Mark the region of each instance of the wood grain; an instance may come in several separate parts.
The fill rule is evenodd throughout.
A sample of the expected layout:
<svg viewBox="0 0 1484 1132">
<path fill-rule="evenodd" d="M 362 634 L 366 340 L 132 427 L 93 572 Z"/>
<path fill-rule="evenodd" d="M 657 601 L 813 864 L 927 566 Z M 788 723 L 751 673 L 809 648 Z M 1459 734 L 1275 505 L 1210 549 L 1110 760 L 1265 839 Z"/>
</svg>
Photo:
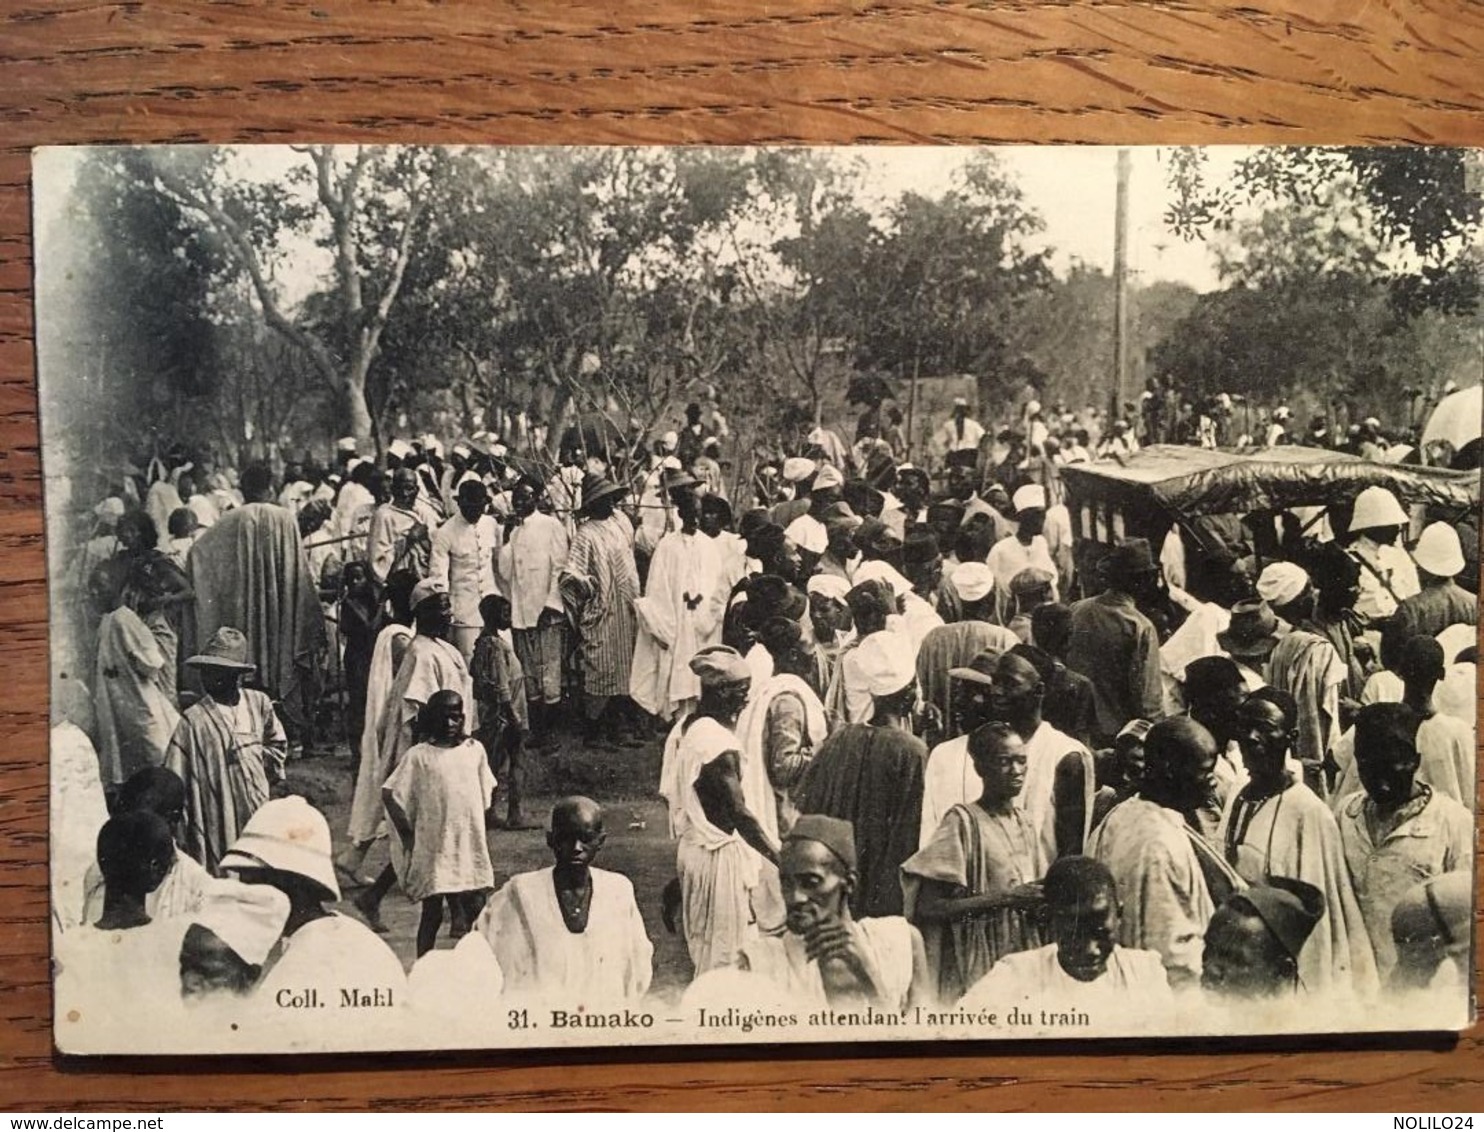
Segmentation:
<svg viewBox="0 0 1484 1132">
<path fill-rule="evenodd" d="M 0 6 L 0 615 L 6 658 L 0 739 L 0 1108 L 157 1110 L 263 1106 L 410 1107 L 1121 1109 L 1335 1108 L 1454 1112 L 1484 1098 L 1484 1045 L 1479 1027 L 1455 1042 L 1170 1043 L 1155 1050 L 1122 1046 L 857 1047 L 760 1050 L 642 1050 L 621 1054 L 68 1063 L 51 1055 L 46 930 L 46 625 L 32 338 L 28 148 L 51 143 L 379 140 L 512 143 L 640 143 L 1299 142 L 1484 144 L 1484 6 L 1477 3 L 1323 0 L 1181 2 L 695 3 L 510 3 L 479 6 L 423 2 L 211 3 L 6 3 Z"/>
</svg>

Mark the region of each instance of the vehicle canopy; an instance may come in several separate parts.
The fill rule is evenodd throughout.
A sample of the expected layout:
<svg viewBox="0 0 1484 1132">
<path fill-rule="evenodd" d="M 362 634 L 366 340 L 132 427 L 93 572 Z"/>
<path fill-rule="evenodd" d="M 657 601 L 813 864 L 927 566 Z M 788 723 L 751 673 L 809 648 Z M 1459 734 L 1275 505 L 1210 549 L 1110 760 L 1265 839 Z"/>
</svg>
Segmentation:
<svg viewBox="0 0 1484 1132">
<path fill-rule="evenodd" d="M 1144 507 L 1154 503 L 1177 518 L 1313 507 L 1348 507 L 1364 488 L 1378 484 L 1391 490 L 1404 506 L 1423 505 L 1435 511 L 1462 513 L 1477 509 L 1480 497 L 1480 473 L 1410 465 L 1379 464 L 1347 453 L 1292 445 L 1241 451 L 1155 444 L 1125 459 L 1073 465 L 1059 469 L 1073 510 L 1086 506 Z"/>
<path fill-rule="evenodd" d="M 1422 509 L 1430 518 L 1475 524 L 1480 501 L 1480 472 L 1377 463 L 1343 452 L 1292 445 L 1246 450 L 1228 450 L 1154 444 L 1128 457 L 1060 468 L 1075 535 L 1082 541 L 1109 546 L 1126 537 L 1147 537 L 1157 550 L 1171 527 L 1176 524 L 1200 558 L 1230 561 L 1235 546 L 1243 540 L 1240 519 L 1249 514 L 1297 511 L 1309 522 L 1322 510 L 1330 514 L 1334 531 L 1346 531 L 1355 497 L 1368 486 L 1379 485 L 1392 491 L 1404 507 Z"/>
</svg>

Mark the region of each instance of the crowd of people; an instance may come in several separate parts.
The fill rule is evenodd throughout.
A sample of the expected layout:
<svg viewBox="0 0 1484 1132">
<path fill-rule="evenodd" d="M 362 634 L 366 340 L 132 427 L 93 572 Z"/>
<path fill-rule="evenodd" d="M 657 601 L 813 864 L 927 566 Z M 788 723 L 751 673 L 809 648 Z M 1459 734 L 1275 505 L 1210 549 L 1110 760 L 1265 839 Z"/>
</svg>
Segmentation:
<svg viewBox="0 0 1484 1132">
<path fill-rule="evenodd" d="M 1094 432 L 1032 402 L 1003 430 L 984 430 L 960 402 L 934 436 L 927 468 L 905 460 L 899 416 L 869 411 L 852 446 L 822 428 L 739 484 L 728 481 L 721 422 L 691 405 L 680 428 L 620 457 L 565 443 L 553 470 L 514 458 L 494 435 L 393 442 L 374 460 L 346 438 L 328 467 L 228 468 L 177 453 L 104 498 L 63 582 L 79 645 L 53 734 L 58 1003 L 100 984 L 141 999 L 168 983 L 185 1003 L 461 1010 L 504 1027 L 507 1002 L 636 1004 L 651 990 L 653 951 L 638 900 L 659 900 L 691 963 L 687 1005 L 773 1001 L 885 1009 L 1095 1004 L 1103 1028 L 1188 1003 L 1370 1002 L 1391 993 L 1464 1002 L 1470 972 L 1477 608 L 1454 527 L 1410 514 L 1384 486 L 1360 491 L 1344 521 L 1309 525 L 1276 555 L 1231 554 L 1217 583 L 1143 538 L 1119 539 L 1084 577 L 1058 468 L 1138 448 L 1127 421 Z M 675 852 L 675 880 L 654 893 L 594 864 L 608 837 L 600 802 L 573 794 L 538 816 L 528 810 L 527 771 L 567 731 L 594 756 L 654 743 Z M 291 785 L 293 762 L 342 730 L 355 774 L 349 818 L 341 834 Z M 544 830 L 553 865 L 497 883 L 489 830 Z M 397 886 L 422 908 L 410 973 L 382 939 L 381 902 Z M 1267 546 L 1276 516 L 1252 515 L 1246 532 Z M 368 876 L 369 851 L 385 838 L 392 863 Z"/>
</svg>

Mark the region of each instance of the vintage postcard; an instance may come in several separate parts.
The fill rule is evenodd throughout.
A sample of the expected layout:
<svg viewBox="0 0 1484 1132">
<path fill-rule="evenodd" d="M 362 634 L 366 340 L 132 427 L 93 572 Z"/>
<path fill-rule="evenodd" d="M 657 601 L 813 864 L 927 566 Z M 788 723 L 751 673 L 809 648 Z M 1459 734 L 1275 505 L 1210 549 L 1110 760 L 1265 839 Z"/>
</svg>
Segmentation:
<svg viewBox="0 0 1484 1132">
<path fill-rule="evenodd" d="M 1477 613 L 1481 432 L 1480 153 L 1432 148 L 516 148 L 304 145 L 45 149 L 34 154 L 36 301 L 52 655 L 51 866 L 56 1047 L 68 1054 L 206 1053 L 927 1039 L 1153 1037 L 1462 1029 L 1473 1019 Z"/>
</svg>

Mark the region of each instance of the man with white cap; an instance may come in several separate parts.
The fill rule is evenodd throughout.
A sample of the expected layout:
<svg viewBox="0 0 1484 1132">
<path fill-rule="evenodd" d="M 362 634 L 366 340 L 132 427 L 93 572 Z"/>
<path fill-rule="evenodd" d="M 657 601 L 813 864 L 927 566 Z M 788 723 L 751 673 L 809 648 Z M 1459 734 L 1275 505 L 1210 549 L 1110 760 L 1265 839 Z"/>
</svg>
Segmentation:
<svg viewBox="0 0 1484 1132">
<path fill-rule="evenodd" d="M 303 1007 L 316 1024 L 337 1021 L 346 1026 L 362 1025 L 367 1015 L 356 1006 L 394 1007 L 400 1004 L 406 989 L 405 973 L 395 954 L 365 926 L 326 907 L 341 898 L 331 857 L 331 835 L 324 816 L 302 797 L 292 796 L 264 803 L 221 861 L 221 871 L 248 884 L 272 887 L 288 898 L 289 908 L 283 931 L 264 963 L 264 974 L 254 997 L 278 1008 Z M 275 1011 L 275 1022 L 292 1016 L 292 1011 Z"/>
<path fill-rule="evenodd" d="M 663 768 L 660 791 L 670 805 L 672 828 L 678 838 L 676 865 L 681 891 L 684 934 L 696 975 L 734 965 L 742 948 L 758 931 L 752 898 L 764 868 L 776 868 L 778 850 L 776 824 L 769 830 L 767 808 L 754 800 L 760 795 L 770 802 L 764 766 L 744 763 L 743 744 L 734 731 L 751 689 L 752 672 L 740 654 L 724 645 L 698 650 L 686 664 L 701 689 L 694 713 L 682 724 L 673 759 Z M 761 789 L 748 783 L 761 772 Z"/>
<path fill-rule="evenodd" d="M 811 481 L 820 468 L 815 460 L 800 456 L 791 456 L 784 459 L 781 470 L 781 475 L 786 491 L 792 491 L 791 495 L 773 506 L 771 515 L 773 522 L 786 529 L 794 520 L 809 511 L 809 494 Z"/>
<path fill-rule="evenodd" d="M 1372 485 L 1357 495 L 1349 527 L 1352 538 L 1349 548 L 1351 554 L 1361 566 L 1361 592 L 1355 611 L 1367 621 L 1376 622 L 1392 616 L 1400 602 L 1417 594 L 1421 588 L 1413 559 L 1397 542 L 1410 520 L 1393 493 L 1383 487 Z"/>
<path fill-rule="evenodd" d="M 809 607 L 809 626 L 816 669 L 813 685 L 823 697 L 833 682 L 840 657 L 844 648 L 855 640 L 847 599 L 852 584 L 843 578 L 828 574 L 816 574 L 808 580 L 806 591 Z"/>
<path fill-rule="evenodd" d="M 1053 578 L 1053 601 L 1056 600 L 1055 582 L 1059 573 L 1043 531 L 1047 510 L 1045 489 L 1036 483 L 1019 487 L 1012 498 L 1017 527 L 1014 536 L 1001 539 L 991 548 L 987 563 L 994 576 L 997 602 L 997 618 L 1002 624 L 1006 622 L 1010 605 L 1010 581 L 1023 570 L 1034 567 L 1050 572 Z"/>
<path fill-rule="evenodd" d="M 823 464 L 815 475 L 808 496 L 807 510 L 785 526 L 785 533 L 800 549 L 811 556 L 806 562 L 806 567 L 810 566 L 824 554 L 828 543 L 828 533 L 824 517 L 826 511 L 839 500 L 845 477 L 833 464 Z"/>
<path fill-rule="evenodd" d="M 950 418 L 935 432 L 934 447 L 943 458 L 949 453 L 957 451 L 977 451 L 985 432 L 983 426 L 969 415 L 969 402 L 964 396 L 954 397 Z"/>
<path fill-rule="evenodd" d="M 1303 767 L 1305 783 L 1322 798 L 1330 795 L 1324 766 L 1333 766 L 1332 750 L 1340 732 L 1339 700 L 1347 674 L 1346 665 L 1314 620 L 1317 597 L 1306 570 L 1292 563 L 1278 561 L 1265 567 L 1256 584 L 1257 593 L 1291 629 L 1276 643 L 1268 663 L 1269 683 L 1292 696 L 1298 707 L 1298 728 L 1292 751 Z"/>
<path fill-rule="evenodd" d="M 904 634 L 886 630 L 869 636 L 850 655 L 864 679 L 874 707 L 870 722 L 851 723 L 835 731 L 817 752 L 795 794 L 800 813 L 825 815 L 851 822 L 855 832 L 860 883 L 850 902 L 855 917 L 900 916 L 903 908 L 899 866 L 917 849 L 927 747 L 911 730 L 911 717 L 917 698 L 914 651 Z"/>
<path fill-rule="evenodd" d="M 1382 629 L 1383 654 L 1389 651 L 1388 644 L 1396 644 L 1418 635 L 1435 636 L 1453 625 L 1476 625 L 1478 620 L 1477 599 L 1458 585 L 1454 579 L 1466 566 L 1458 533 L 1451 525 L 1437 521 L 1424 529 L 1412 553 L 1417 568 L 1420 585 L 1418 592 L 1401 600 L 1394 614 Z"/>
<path fill-rule="evenodd" d="M 496 568 L 501 590 L 511 600 L 513 644 L 526 678 L 532 738 L 537 749 L 550 749 L 555 745 L 554 730 L 562 699 L 566 612 L 559 581 L 571 547 L 566 528 L 559 519 L 538 509 L 541 487 L 539 481 L 523 476 L 511 492 L 513 513 L 505 528 L 505 544 L 497 554 Z"/>
</svg>

